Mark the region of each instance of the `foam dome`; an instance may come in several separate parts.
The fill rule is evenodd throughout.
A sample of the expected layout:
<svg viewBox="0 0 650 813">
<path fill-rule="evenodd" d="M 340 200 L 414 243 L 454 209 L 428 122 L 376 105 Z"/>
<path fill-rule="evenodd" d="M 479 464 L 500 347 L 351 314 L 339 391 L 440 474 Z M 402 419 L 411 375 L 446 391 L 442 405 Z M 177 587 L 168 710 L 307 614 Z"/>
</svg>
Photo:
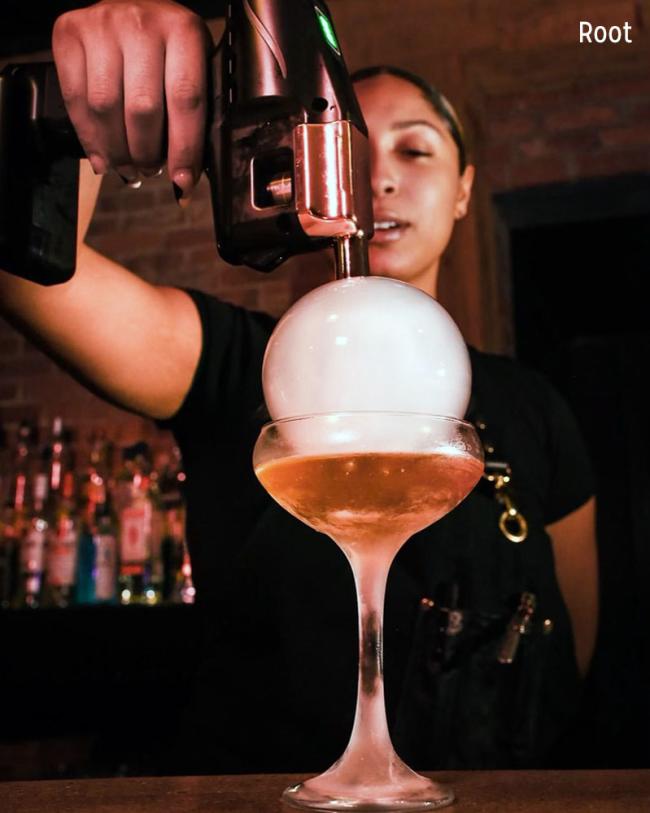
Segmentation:
<svg viewBox="0 0 650 813">
<path fill-rule="evenodd" d="M 328 412 L 353 411 L 417 412 L 463 418 L 469 401 L 471 381 L 471 369 L 467 347 L 455 322 L 438 302 L 414 286 L 385 277 L 354 277 L 334 281 L 316 288 L 296 302 L 279 321 L 268 343 L 263 364 L 263 386 L 267 407 L 273 419 Z"/>
</svg>

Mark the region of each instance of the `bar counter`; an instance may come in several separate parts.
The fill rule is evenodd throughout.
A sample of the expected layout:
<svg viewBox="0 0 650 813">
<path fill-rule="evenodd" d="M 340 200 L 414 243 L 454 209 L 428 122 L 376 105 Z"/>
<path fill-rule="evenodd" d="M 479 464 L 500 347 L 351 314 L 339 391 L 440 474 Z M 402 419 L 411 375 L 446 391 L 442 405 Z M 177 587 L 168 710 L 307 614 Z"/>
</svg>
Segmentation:
<svg viewBox="0 0 650 813">
<path fill-rule="evenodd" d="M 131 778 L 14 782 L 0 783 L 0 812 L 5 813 L 42 813 L 47 810 L 62 813 L 190 813 L 275 813 L 293 810 L 279 803 L 280 794 L 286 786 L 301 780 L 303 776 L 267 775 Z M 604 771 L 501 771 L 445 772 L 429 775 L 452 786 L 456 790 L 457 802 L 449 808 L 450 813 L 647 813 L 650 809 L 650 770 L 608 770 Z"/>
</svg>

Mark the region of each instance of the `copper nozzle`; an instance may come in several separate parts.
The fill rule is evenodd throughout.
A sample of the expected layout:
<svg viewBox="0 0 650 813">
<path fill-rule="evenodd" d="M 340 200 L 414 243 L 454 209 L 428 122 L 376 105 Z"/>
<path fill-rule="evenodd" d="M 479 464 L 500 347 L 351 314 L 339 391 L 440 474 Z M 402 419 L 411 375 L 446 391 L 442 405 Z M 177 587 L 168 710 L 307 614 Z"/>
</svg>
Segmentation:
<svg viewBox="0 0 650 813">
<path fill-rule="evenodd" d="M 363 232 L 361 231 L 354 235 L 336 238 L 335 243 L 335 254 L 336 280 L 358 276 L 367 276 L 369 272 L 368 251 L 368 242 Z"/>
</svg>

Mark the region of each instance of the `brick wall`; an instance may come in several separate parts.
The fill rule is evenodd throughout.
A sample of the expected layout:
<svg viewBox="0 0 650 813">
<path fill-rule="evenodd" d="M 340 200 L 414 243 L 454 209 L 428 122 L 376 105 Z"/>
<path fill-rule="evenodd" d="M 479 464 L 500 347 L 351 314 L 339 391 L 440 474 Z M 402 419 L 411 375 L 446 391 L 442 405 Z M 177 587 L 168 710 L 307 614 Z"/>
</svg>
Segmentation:
<svg viewBox="0 0 650 813">
<path fill-rule="evenodd" d="M 436 0 L 331 0 L 330 4 L 350 68 L 378 62 L 394 63 L 419 72 L 439 85 L 460 107 L 475 145 L 478 180 L 472 212 L 459 227 L 443 265 L 441 299 L 459 322 L 468 340 L 493 351 L 507 349 L 510 316 L 501 294 L 505 283 L 495 247 L 491 194 L 518 188 L 650 170 L 650 36 L 650 0 L 515 0 Z M 216 256 L 207 185 L 203 180 L 189 209 L 181 210 L 175 204 L 166 178 L 148 180 L 140 190 L 131 190 L 111 176 L 104 184 L 89 238 L 92 244 L 152 282 L 202 288 L 233 302 L 279 315 L 303 292 L 330 277 L 329 258 L 322 254 L 296 259 L 270 275 L 228 267 Z M 12 424 L 25 415 L 37 415 L 46 424 L 54 414 L 62 414 L 84 432 L 101 425 L 120 442 L 154 436 L 150 423 L 102 403 L 60 371 L 44 355 L 6 325 L 0 324 L 0 422 Z M 578 45 L 578 20 L 588 19 L 595 25 L 632 24 L 632 45 Z M 102 318 L 100 302 L 89 318 Z"/>
</svg>

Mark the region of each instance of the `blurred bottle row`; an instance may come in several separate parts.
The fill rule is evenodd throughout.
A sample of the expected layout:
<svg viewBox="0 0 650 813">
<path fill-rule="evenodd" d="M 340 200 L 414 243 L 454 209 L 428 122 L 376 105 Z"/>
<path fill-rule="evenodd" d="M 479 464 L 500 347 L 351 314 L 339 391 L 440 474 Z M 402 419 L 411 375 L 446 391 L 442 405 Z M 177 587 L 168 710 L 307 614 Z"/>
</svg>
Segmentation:
<svg viewBox="0 0 650 813">
<path fill-rule="evenodd" d="M 35 425 L 23 421 L 11 437 L 0 438 L 0 607 L 62 607 L 87 604 L 124 604 L 193 603 L 195 595 L 185 537 L 184 475 L 178 449 L 152 457 L 148 444 L 138 443 L 118 451 L 103 434 L 90 438 L 83 453 L 74 445 L 72 434 L 57 417 L 46 437 L 40 440 Z"/>
</svg>

